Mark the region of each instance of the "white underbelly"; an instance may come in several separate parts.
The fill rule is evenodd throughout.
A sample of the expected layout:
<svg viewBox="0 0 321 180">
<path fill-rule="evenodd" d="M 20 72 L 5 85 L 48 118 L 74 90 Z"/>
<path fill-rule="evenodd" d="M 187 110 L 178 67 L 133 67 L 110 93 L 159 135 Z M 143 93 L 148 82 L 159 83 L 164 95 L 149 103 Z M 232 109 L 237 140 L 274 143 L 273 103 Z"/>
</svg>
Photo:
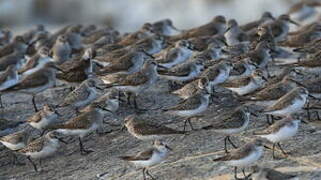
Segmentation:
<svg viewBox="0 0 321 180">
<path fill-rule="evenodd" d="M 263 147 L 259 147 L 258 149 L 257 147 L 257 151 L 252 152 L 250 155 L 245 158 L 238 160 L 236 160 L 228 161 L 228 164 L 232 166 L 241 167 L 248 166 L 254 163 L 258 160 L 259 160 L 263 153 Z"/>
<path fill-rule="evenodd" d="M 298 127 L 289 127 L 288 126 L 281 128 L 278 132 L 271 134 L 265 135 L 261 135 L 261 137 L 265 138 L 274 143 L 275 143 L 287 140 L 294 136 L 297 132 L 298 131 Z"/>
</svg>

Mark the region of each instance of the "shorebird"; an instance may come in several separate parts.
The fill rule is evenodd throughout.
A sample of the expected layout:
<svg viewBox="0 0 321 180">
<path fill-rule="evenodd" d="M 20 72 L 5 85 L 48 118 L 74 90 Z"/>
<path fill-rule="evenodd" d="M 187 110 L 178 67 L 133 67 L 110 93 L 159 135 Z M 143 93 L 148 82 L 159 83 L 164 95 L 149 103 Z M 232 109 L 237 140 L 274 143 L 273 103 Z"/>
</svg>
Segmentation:
<svg viewBox="0 0 321 180">
<path fill-rule="evenodd" d="M 18 69 L 22 67 L 25 62 L 25 58 L 24 56 L 25 54 L 21 52 L 16 51 L 18 52 L 13 52 L 12 54 L 5 56 L 1 58 L 0 59 L 0 72 L 4 71 L 5 70 L 6 70 L 9 65 L 14 65 L 16 69 Z"/>
<path fill-rule="evenodd" d="M 185 85 L 181 88 L 170 93 L 177 95 L 182 98 L 185 99 L 187 99 L 192 96 L 201 89 L 205 89 L 205 88 L 209 89 L 209 82 L 207 78 L 205 77 L 201 77 L 201 78 L 194 80 L 191 82 Z"/>
<path fill-rule="evenodd" d="M 26 64 L 21 67 L 18 71 L 19 75 L 20 73 L 22 77 L 23 77 L 27 76 L 37 71 L 45 66 L 45 64 L 54 60 L 50 57 L 49 56 L 49 50 L 47 47 L 43 47 L 41 48 L 40 48 L 36 55 L 32 56 L 27 62 Z"/>
<path fill-rule="evenodd" d="M 46 129 L 57 120 L 59 115 L 52 106 L 51 106 L 47 104 L 43 106 L 42 110 L 39 111 L 34 114 L 27 119 L 26 122 L 31 126 L 41 131 L 42 131 L 41 134 L 42 136 L 44 134 Z"/>
<path fill-rule="evenodd" d="M 52 48 L 52 52 L 53 56 L 52 56 L 54 60 L 57 64 L 61 64 L 70 59 L 72 51 L 71 46 L 69 44 L 67 37 L 64 35 L 59 35 L 53 47 Z"/>
<path fill-rule="evenodd" d="M 217 133 L 227 135 L 224 139 L 224 149 L 226 153 L 228 153 L 227 144 L 228 141 L 234 148 L 238 147 L 231 141 L 230 136 L 232 135 L 239 134 L 245 130 L 248 126 L 250 122 L 250 115 L 251 113 L 248 106 L 239 106 L 232 111 L 224 115 L 219 116 L 219 117 L 216 122 L 211 123 L 211 125 L 201 128 L 207 130 L 212 130 Z"/>
<path fill-rule="evenodd" d="M 19 82 L 20 76 L 19 76 L 17 71 L 15 65 L 9 65 L 5 71 L 0 74 L 0 107 L 3 108 L 3 104 L 1 99 L 2 93 L 1 95 L 1 91 L 3 91 L 15 85 Z"/>
<path fill-rule="evenodd" d="M 99 28 L 95 25 L 93 24 L 89 24 L 91 25 L 83 26 L 81 29 L 81 34 L 83 37 L 87 37 L 91 35 L 97 31 L 98 29 Z"/>
<path fill-rule="evenodd" d="M 167 39 L 165 36 L 158 34 L 151 36 L 136 42 L 133 46 L 136 47 L 138 47 L 142 49 L 148 54 L 153 55 L 160 52 L 164 47 Z"/>
<path fill-rule="evenodd" d="M 274 36 L 274 40 L 277 42 L 279 42 L 286 39 L 287 36 L 289 31 L 289 27 L 288 23 L 291 23 L 296 25 L 299 26 L 299 24 L 291 19 L 290 19 L 289 15 L 284 14 L 282 15 L 281 15 L 274 21 L 270 23 L 263 25 L 265 26 L 269 26 L 271 28 L 273 36 Z"/>
<path fill-rule="evenodd" d="M 177 82 L 184 82 L 192 80 L 198 77 L 204 69 L 204 64 L 202 60 L 203 59 L 194 59 L 191 61 L 189 61 L 178 65 L 170 69 L 160 70 L 158 70 L 158 74 L 162 77 L 166 79 L 171 80 Z"/>
<path fill-rule="evenodd" d="M 217 16 L 213 18 L 211 22 L 208 23 L 192 29 L 184 31 L 180 34 L 172 37 L 174 40 L 179 39 L 186 39 L 194 37 L 206 36 L 210 36 L 218 34 L 224 34 L 224 33 L 226 29 L 226 20 L 224 16 Z"/>
<path fill-rule="evenodd" d="M 52 62 L 48 62 L 44 67 L 33 73 L 25 77 L 16 84 L 5 90 L 2 92 L 18 92 L 32 95 L 32 100 L 33 106 L 36 112 L 38 111 L 35 100 L 36 94 L 45 91 L 46 89 L 54 87 L 56 83 L 56 69 L 57 69 L 56 65 Z"/>
<path fill-rule="evenodd" d="M 184 134 L 185 132 L 177 130 L 167 127 L 163 125 L 158 125 L 147 121 L 141 117 L 139 117 L 136 115 L 130 115 L 125 118 L 124 121 L 125 126 L 130 134 L 137 138 L 141 140 L 158 140 L 171 135 L 180 134 Z"/>
<path fill-rule="evenodd" d="M 226 41 L 228 45 L 236 45 L 236 44 L 249 42 L 249 39 L 247 35 L 238 25 L 237 21 L 234 19 L 232 19 L 227 22 L 227 29 L 225 33 L 225 35 Z"/>
<path fill-rule="evenodd" d="M 246 24 L 240 26 L 240 30 L 241 29 L 244 31 L 249 31 L 254 30 L 259 26 L 263 24 L 269 23 L 275 20 L 275 19 L 271 13 L 272 12 L 264 12 L 259 20 L 253 21 Z"/>
<path fill-rule="evenodd" d="M 109 58 L 105 59 L 104 57 L 95 57 L 94 62 L 95 63 L 101 66 L 102 66 L 102 68 L 98 70 L 97 74 L 100 75 L 106 75 L 115 73 L 128 74 L 132 74 L 140 71 L 144 63 L 147 59 L 151 59 L 153 58 L 142 49 L 140 48 L 134 48 L 128 53 L 118 58 Z"/>
<path fill-rule="evenodd" d="M 67 61 L 60 65 L 59 66 L 59 67 L 61 71 L 57 73 L 57 78 L 68 82 L 81 82 L 86 80 L 93 72 L 93 61 L 92 61 L 95 56 L 95 52 L 96 51 L 91 48 L 87 48 L 81 58 L 77 58 Z"/>
<path fill-rule="evenodd" d="M 309 59 L 310 60 L 305 60 L 293 63 L 292 66 L 296 67 L 294 68 L 302 72 L 312 73 L 313 74 L 320 74 L 321 70 L 321 61 L 320 61 L 318 56 L 314 56 Z"/>
<path fill-rule="evenodd" d="M 233 66 L 232 62 L 228 61 L 223 61 L 211 67 L 210 67 L 204 71 L 201 75 L 201 77 L 205 77 L 209 80 L 208 81 L 207 91 L 211 92 L 214 90 L 214 86 L 215 86 L 226 81 L 228 79 L 231 69 L 232 71 Z"/>
<path fill-rule="evenodd" d="M 204 61 L 204 62 L 216 60 L 220 58 L 221 58 L 222 54 L 222 47 L 217 44 L 218 43 L 213 42 L 209 44 L 208 44 L 207 48 L 203 51 L 198 53 L 194 53 L 196 54 L 192 56 L 192 59 L 198 59 Z"/>
<path fill-rule="evenodd" d="M 155 34 L 153 28 L 152 24 L 148 23 L 145 23 L 142 27 L 141 29 L 136 32 L 129 34 L 121 39 L 117 44 L 125 46 L 128 46 L 133 44 L 140 40 L 151 36 Z"/>
<path fill-rule="evenodd" d="M 157 70 L 156 72 L 157 64 L 153 61 L 150 60 L 146 62 L 145 63 L 141 71 L 131 74 L 112 74 L 100 77 L 103 82 L 108 86 L 106 87 L 112 87 L 120 91 L 123 91 L 127 93 L 127 100 L 129 104 L 130 102 L 131 96 L 133 95 L 134 104 L 135 108 L 138 108 L 137 105 L 136 99 L 139 94 L 144 90 L 148 88 L 152 85 L 154 84 L 158 77 L 157 76 Z"/>
<path fill-rule="evenodd" d="M 81 114 L 61 124 L 53 125 L 50 129 L 60 133 L 64 135 L 67 135 L 78 136 L 80 151 L 81 155 L 85 155 L 95 151 L 92 150 L 86 149 L 83 146 L 82 139 L 86 136 L 95 131 L 98 131 L 98 129 L 102 128 L 103 120 L 105 111 L 109 110 L 105 109 L 103 104 L 99 102 L 93 102 L 93 103 L 83 110 Z"/>
<path fill-rule="evenodd" d="M 222 161 L 226 163 L 231 166 L 234 166 L 234 177 L 236 180 L 240 180 L 241 179 L 237 177 L 237 168 L 239 167 L 243 167 L 242 171 L 246 179 L 250 176 L 245 176 L 244 166 L 245 167 L 246 167 L 250 166 L 257 161 L 262 157 L 264 152 L 263 151 L 264 146 L 263 145 L 263 141 L 259 139 L 255 139 L 254 141 L 247 143 L 239 148 L 231 151 L 230 153 L 224 156 L 214 159 L 212 160 L 216 162 L 221 161 Z"/>
<path fill-rule="evenodd" d="M 146 174 L 152 178 L 153 179 L 155 179 L 150 173 L 148 169 L 149 167 L 160 163 L 164 161 L 167 157 L 170 151 L 172 151 L 172 150 L 169 146 L 164 143 L 160 141 L 155 141 L 154 143 L 154 147 L 145 151 L 144 151 L 132 156 L 124 156 L 118 157 L 121 159 L 132 163 L 139 167 L 143 167 L 142 171 L 144 180 L 147 180 L 146 175 Z"/>
<path fill-rule="evenodd" d="M 104 110 L 108 111 L 112 113 L 116 112 L 119 108 L 120 104 L 119 95 L 119 91 L 114 89 L 112 89 L 105 94 L 99 97 L 95 102 L 100 103 Z"/>
<path fill-rule="evenodd" d="M 249 57 L 251 62 L 252 61 L 258 68 L 266 68 L 271 59 L 270 50 L 270 46 L 268 42 L 262 41 L 263 42 L 259 42 L 253 51 L 251 51 L 245 55 L 248 59 Z"/>
<path fill-rule="evenodd" d="M 281 148 L 280 142 L 283 142 L 288 140 L 294 136 L 297 132 L 301 121 L 296 119 L 294 119 L 290 116 L 288 116 L 283 119 L 278 121 L 270 126 L 266 129 L 261 131 L 258 131 L 254 132 L 254 134 L 267 139 L 271 142 L 273 143 L 273 158 L 275 158 L 275 146 L 277 145 L 285 156 L 286 155 L 288 154 Z"/>
<path fill-rule="evenodd" d="M 152 24 L 153 28 L 153 31 L 156 33 L 162 34 L 168 36 L 175 35 L 179 33 L 181 33 L 181 31 L 176 28 L 173 24 L 173 22 L 169 19 L 165 19 L 163 20 L 162 20 L 155 22 Z"/>
<path fill-rule="evenodd" d="M 65 143 L 59 136 L 59 133 L 55 132 L 56 131 L 52 131 L 46 134 L 46 135 L 34 140 L 35 141 L 30 142 L 27 146 L 22 149 L 18 150 L 18 152 L 26 156 L 27 158 L 33 166 L 35 171 L 37 172 L 38 170 L 37 165 L 31 160 L 34 159 L 42 159 L 52 155 L 57 151 L 60 146 L 59 141 Z"/>
<path fill-rule="evenodd" d="M 24 54 L 27 50 L 28 45 L 26 43 L 22 36 L 15 36 L 13 40 L 13 41 L 6 45 L 0 48 L 0 58 L 7 56 L 15 52 L 17 53 Z"/>
<path fill-rule="evenodd" d="M 79 112 L 79 109 L 84 107 L 86 106 L 95 100 L 98 96 L 98 94 L 97 89 L 101 89 L 102 81 L 100 86 L 99 81 L 99 79 L 91 78 L 90 78 L 80 84 L 76 89 L 71 92 L 65 97 L 63 101 L 58 107 L 63 107 L 71 105 L 72 107 L 76 108 L 76 111 Z"/>
<path fill-rule="evenodd" d="M 191 43 L 187 40 L 181 40 L 176 43 L 174 48 L 170 48 L 169 50 L 165 51 L 163 58 L 157 60 L 157 63 L 167 68 L 171 68 L 178 64 L 182 63 L 188 60 L 191 56 L 193 51 L 193 47 Z"/>
<path fill-rule="evenodd" d="M 17 159 L 17 158 L 14 151 L 17 151 L 27 146 L 29 139 L 29 133 L 28 133 L 25 131 L 19 131 L 2 137 L 0 137 L 0 143 L 1 143 L 6 147 L 12 151 L 13 159 L 12 163 L 16 163 Z"/>
<path fill-rule="evenodd" d="M 83 48 L 82 45 L 82 38 L 80 32 L 80 27 L 76 26 L 71 26 L 71 27 L 67 29 L 66 33 L 63 35 L 65 35 L 70 46 L 72 50 L 73 51 L 78 52 Z"/>
<path fill-rule="evenodd" d="M 299 178 L 297 176 L 289 174 L 287 174 L 277 171 L 273 169 L 260 167 L 258 166 L 252 166 L 251 168 L 252 172 L 251 179 L 254 180 L 299 180 Z"/>
<path fill-rule="evenodd" d="M 231 80 L 239 79 L 247 76 L 251 75 L 257 67 L 255 63 L 250 60 L 250 58 L 244 58 L 246 59 L 242 59 L 234 64 L 233 69 L 232 69 L 228 78 L 228 81 Z"/>
<path fill-rule="evenodd" d="M 301 21 L 305 20 L 317 14 L 316 7 L 320 7 L 321 5 L 321 3 L 316 1 L 302 1 L 297 3 L 293 5 L 292 5 L 287 13 L 291 18 L 296 20 Z"/>
<path fill-rule="evenodd" d="M 258 69 L 257 69 L 249 76 L 232 80 L 228 80 L 223 83 L 222 82 L 219 86 L 223 87 L 232 91 L 233 92 L 235 92 L 238 96 L 242 96 L 253 92 L 260 88 L 262 88 L 264 84 L 267 80 L 262 70 Z"/>
<path fill-rule="evenodd" d="M 199 36 L 187 39 L 190 41 L 193 46 L 193 49 L 197 51 L 203 51 L 207 49 L 210 44 L 215 44 L 211 46 L 221 47 L 228 46 L 225 36 L 222 34 L 216 34 L 218 35 L 208 36 Z"/>
<path fill-rule="evenodd" d="M 272 115 L 272 122 L 273 120 L 273 116 L 278 116 L 285 117 L 290 115 L 293 113 L 300 111 L 306 103 L 309 95 L 309 93 L 307 89 L 303 87 L 297 87 L 286 94 L 280 98 L 273 104 L 263 111 L 264 114 L 268 115 Z"/>
<path fill-rule="evenodd" d="M 162 110 L 167 113 L 175 115 L 186 118 L 184 124 L 184 129 L 183 131 L 185 132 L 187 122 L 193 131 L 194 129 L 192 125 L 191 120 L 191 119 L 202 113 L 208 108 L 209 104 L 209 99 L 210 95 L 208 91 L 204 89 L 200 89 L 197 93 L 190 97 L 182 101 L 178 104 L 168 108 Z"/>
<path fill-rule="evenodd" d="M 248 96 L 243 98 L 243 100 L 251 102 L 254 104 L 260 105 L 269 106 L 273 104 L 280 98 L 292 90 L 298 87 L 306 87 L 299 82 L 295 80 L 289 76 L 285 76 L 281 81 L 268 85 L 263 89 L 253 94 L 249 94 Z"/>
</svg>

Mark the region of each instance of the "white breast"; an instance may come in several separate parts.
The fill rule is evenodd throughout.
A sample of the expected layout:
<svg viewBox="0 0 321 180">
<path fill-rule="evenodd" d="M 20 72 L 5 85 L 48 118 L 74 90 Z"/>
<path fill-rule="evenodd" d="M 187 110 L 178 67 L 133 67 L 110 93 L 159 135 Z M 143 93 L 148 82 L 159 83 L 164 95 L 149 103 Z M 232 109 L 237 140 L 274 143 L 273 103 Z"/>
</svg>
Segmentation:
<svg viewBox="0 0 321 180">
<path fill-rule="evenodd" d="M 263 147 L 257 147 L 255 151 L 253 151 L 249 154 L 250 155 L 242 159 L 229 161 L 227 163 L 232 166 L 242 167 L 244 166 L 248 166 L 254 163 L 262 156 L 263 152 Z"/>
<path fill-rule="evenodd" d="M 287 107 L 285 107 L 282 109 L 271 112 L 269 114 L 273 115 L 282 116 L 286 116 L 298 111 L 300 111 L 305 104 L 306 100 L 304 99 L 297 99 L 299 98 L 295 99 L 294 103 Z"/>
<path fill-rule="evenodd" d="M 53 139 L 44 147 L 43 148 L 41 151 L 37 152 L 29 152 L 25 153 L 26 155 L 31 157 L 32 158 L 36 159 L 48 157 L 49 156 L 56 152 L 59 147 L 59 143 L 57 139 Z"/>
<path fill-rule="evenodd" d="M 237 93 L 237 94 L 241 96 L 249 93 L 254 91 L 255 90 L 259 87 L 258 85 L 251 81 L 248 85 L 237 88 L 226 88 L 232 91 Z"/>
<path fill-rule="evenodd" d="M 132 161 L 136 166 L 145 167 L 153 166 L 154 165 L 163 162 L 167 154 L 167 152 L 154 152 L 152 156 L 149 160 L 136 161 Z"/>
<path fill-rule="evenodd" d="M 274 143 L 275 143 L 287 140 L 294 136 L 297 133 L 298 129 L 298 125 L 296 122 L 294 127 L 292 126 L 289 127 L 289 126 L 282 127 L 278 132 L 272 134 L 266 135 L 261 135 L 261 137 L 265 138 Z"/>
<path fill-rule="evenodd" d="M 23 148 L 27 145 L 25 143 L 21 142 L 17 144 L 7 143 L 9 142 L 0 141 L 1 143 L 9 149 L 12 150 L 18 150 Z"/>
</svg>

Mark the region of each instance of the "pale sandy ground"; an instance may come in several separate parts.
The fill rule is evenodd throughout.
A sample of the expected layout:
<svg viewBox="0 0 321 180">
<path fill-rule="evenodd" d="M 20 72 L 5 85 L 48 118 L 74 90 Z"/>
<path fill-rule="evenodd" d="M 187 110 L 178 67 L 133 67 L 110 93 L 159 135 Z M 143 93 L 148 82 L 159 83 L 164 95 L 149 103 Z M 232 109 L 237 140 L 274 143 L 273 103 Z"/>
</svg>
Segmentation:
<svg viewBox="0 0 321 180">
<path fill-rule="evenodd" d="M 123 117 L 134 112 L 132 109 L 124 105 L 116 116 L 106 115 L 106 121 L 105 130 L 108 131 L 114 130 L 111 133 L 101 136 L 94 134 L 85 138 L 85 147 L 91 148 L 96 151 L 86 156 L 81 156 L 79 152 L 78 142 L 75 138 L 71 144 L 63 145 L 56 155 L 43 161 L 40 172 L 35 172 L 30 164 L 22 157 L 19 158 L 28 164 L 21 166 L 13 166 L 9 165 L 10 157 L 8 151 L 4 147 L 0 146 L 0 179 L 29 180 L 56 179 L 63 180 L 79 179 L 83 180 L 92 179 L 97 179 L 96 175 L 104 172 L 108 172 L 102 179 L 111 180 L 116 179 L 127 180 L 142 179 L 142 173 L 132 165 L 122 161 L 117 158 L 118 156 L 135 153 L 150 147 L 152 142 L 143 142 L 136 139 L 125 131 L 121 132 L 117 131 L 120 127 Z M 198 179 L 211 180 L 228 180 L 233 179 L 232 176 L 233 169 L 224 165 L 224 163 L 213 163 L 212 159 L 223 154 L 223 136 L 212 132 L 212 131 L 194 131 L 187 136 L 174 136 L 168 139 L 170 145 L 174 150 L 170 155 L 166 162 L 151 168 L 150 172 L 160 180 L 194 180 Z M 282 154 L 278 153 L 281 158 L 277 160 L 272 160 L 272 154 L 270 150 L 265 151 L 265 156 L 257 163 L 260 165 L 299 175 L 300 179 L 309 180 L 321 180 L 321 123 L 316 120 L 309 124 L 302 124 L 298 134 L 295 138 L 284 143 L 284 148 L 292 154 L 288 157 L 283 159 Z M 6 108 L 1 112 L 1 116 L 16 121 L 24 121 L 33 111 L 29 96 L 14 94 L 7 94 L 2 97 Z M 221 98 L 219 103 L 213 102 L 202 119 L 192 121 L 196 128 L 200 128 L 207 125 L 212 121 L 218 121 L 217 116 L 223 112 L 229 112 L 230 109 L 238 104 L 227 91 L 223 91 L 218 94 Z M 155 88 L 148 90 L 144 95 L 139 98 L 140 105 L 144 107 L 148 107 L 152 105 L 152 98 L 157 102 L 153 107 L 162 107 L 172 105 L 178 102 L 179 99 L 166 93 L 166 82 L 160 81 Z M 144 115 L 150 117 L 151 120 L 157 123 L 167 124 L 170 127 L 182 129 L 183 123 L 182 119 L 163 114 L 160 110 L 153 110 Z M 252 118 L 252 123 L 246 132 L 239 136 L 231 138 L 239 145 L 240 145 L 253 138 L 252 133 L 255 128 L 262 128 L 267 125 L 263 114 L 260 118 Z M 48 90 L 37 97 L 37 101 L 39 106 L 46 102 L 57 103 L 56 99 L 61 99 L 69 90 L 61 87 L 54 89 Z M 66 114 L 62 120 L 68 120 L 73 113 L 72 109 L 61 109 L 60 112 Z M 300 116 L 306 116 L 302 112 Z"/>
</svg>

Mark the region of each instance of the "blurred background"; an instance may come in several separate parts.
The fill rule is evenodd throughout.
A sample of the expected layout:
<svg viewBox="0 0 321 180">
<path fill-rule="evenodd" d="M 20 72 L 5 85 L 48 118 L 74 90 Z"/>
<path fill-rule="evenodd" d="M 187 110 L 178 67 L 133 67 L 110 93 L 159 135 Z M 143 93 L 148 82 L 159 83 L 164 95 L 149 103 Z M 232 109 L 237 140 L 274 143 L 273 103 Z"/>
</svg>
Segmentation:
<svg viewBox="0 0 321 180">
<path fill-rule="evenodd" d="M 228 18 L 235 18 L 241 23 L 258 18 L 265 11 L 271 11 L 274 15 L 278 15 L 287 11 L 290 6 L 299 0 L 174 0 L 117 0 L 119 1 L 111 0 L 0 0 L 0 27 L 9 27 L 17 31 L 36 24 L 42 23 L 53 28 L 57 28 L 63 25 L 80 23 L 85 24 L 103 24 L 112 26 L 122 32 L 129 32 L 137 30 L 144 22 L 151 22 L 166 18 L 171 18 L 177 28 L 184 29 L 206 23 L 216 15 L 220 14 L 224 15 Z"/>
</svg>

